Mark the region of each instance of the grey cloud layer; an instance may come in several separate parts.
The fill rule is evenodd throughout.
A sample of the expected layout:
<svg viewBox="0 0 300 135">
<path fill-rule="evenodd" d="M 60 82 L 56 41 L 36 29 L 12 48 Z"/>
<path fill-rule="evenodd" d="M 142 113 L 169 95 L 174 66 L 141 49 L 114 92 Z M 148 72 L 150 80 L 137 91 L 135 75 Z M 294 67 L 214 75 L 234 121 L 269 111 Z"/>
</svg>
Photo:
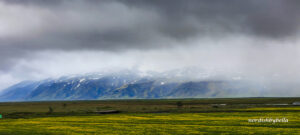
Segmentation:
<svg viewBox="0 0 300 135">
<path fill-rule="evenodd" d="M 299 6 L 300 4 L 298 0 L 266 0 L 262 1 L 258 0 L 245 1 L 235 0 L 226 1 L 222 0 L 210 1 L 212 0 L 190 0 L 186 1 L 178 0 L 169 0 L 165 1 L 157 0 L 105 0 L 101 1 L 93 0 L 20 0 L 5 0 L 2 4 L 3 8 L 2 15 L 3 23 L 9 23 L 1 27 L 6 27 L 1 33 L 0 43 L 7 46 L 1 45 L 1 50 L 15 46 L 12 48 L 29 49 L 92 49 L 116 50 L 126 48 L 131 48 L 146 49 L 155 47 L 173 45 L 173 41 L 180 41 L 195 37 L 212 36 L 215 38 L 219 36 L 222 37 L 232 33 L 239 33 L 272 38 L 281 38 L 291 36 L 298 32 L 300 18 L 298 14 L 300 10 Z"/>
<path fill-rule="evenodd" d="M 216 27 L 218 32 L 219 29 L 230 32 L 243 29 L 250 32 L 264 36 L 278 37 L 285 36 L 292 34 L 299 29 L 299 15 L 300 7 L 299 9 L 300 2 L 296 0 L 263 0 L 265 1 L 257 0 L 246 1 L 234 0 L 225 1 L 223 0 L 217 0 L 213 1 L 207 0 L 190 0 L 186 1 L 178 0 L 167 0 L 163 1 L 159 0 L 109 0 L 111 1 L 105 0 L 100 1 L 96 0 L 77 0 L 73 1 L 67 0 L 6 0 L 7 3 L 25 6 L 38 6 L 42 8 L 47 8 L 51 10 L 61 8 L 60 14 L 69 11 L 74 11 L 75 14 L 78 9 L 83 8 L 90 13 L 92 17 L 97 17 L 104 5 L 112 3 L 121 3 L 130 9 L 135 9 L 150 12 L 154 10 L 161 16 L 161 23 L 158 27 L 162 29 L 161 32 L 171 36 L 175 36 L 177 38 L 183 37 L 197 33 L 209 32 Z M 121 10 L 115 9 L 114 12 L 122 13 Z M 191 19 L 196 22 L 194 24 L 187 21 Z M 207 24 L 212 24 L 214 24 L 207 28 Z M 113 18 L 121 16 L 110 16 Z M 200 27 L 199 24 L 204 25 L 204 27 Z M 131 16 L 130 13 L 124 16 Z M 56 18 L 60 20 L 65 18 Z M 88 11 L 92 9 L 92 12 Z M 108 10 L 106 13 L 109 14 Z"/>
<path fill-rule="evenodd" d="M 10 10 L 18 9 L 24 15 L 19 22 L 13 22 L 12 27 L 16 25 L 15 35 L 7 39 L 5 37 L 0 40 L 4 44 L 11 44 L 15 46 L 24 46 L 24 48 L 59 49 L 105 49 L 134 48 L 151 48 L 163 45 L 168 44 L 170 40 L 183 40 L 189 38 L 200 36 L 223 36 L 227 34 L 236 33 L 250 34 L 258 36 L 278 38 L 290 36 L 298 32 L 300 19 L 298 14 L 300 10 L 299 3 L 295 0 L 279 0 L 273 1 L 269 0 L 263 1 L 257 0 L 247 1 L 233 0 L 227 1 L 221 0 L 213 1 L 207 0 L 203 1 L 195 0 L 184 1 L 180 0 L 165 1 L 157 0 L 122 0 L 114 1 L 78 0 L 74 1 L 66 0 L 7 0 L 5 7 L 11 7 Z M 16 13 L 6 14 L 14 19 Z M 27 36 L 18 37 L 19 32 Z M 31 31 L 37 32 L 31 36 Z M 12 23 L 5 21 L 3 23 Z M 31 23 L 35 23 L 34 27 Z M 4 11 L 4 18 L 6 12 Z"/>
<path fill-rule="evenodd" d="M 135 50 L 144 51 L 165 49 L 166 50 L 177 47 L 184 49 L 191 46 L 197 46 L 198 50 L 207 49 L 206 40 L 220 41 L 217 45 L 212 43 L 208 44 L 214 46 L 220 45 L 222 47 L 216 47 L 218 51 L 212 51 L 214 55 L 221 54 L 222 48 L 227 46 L 232 43 L 225 40 L 228 37 L 247 37 L 245 39 L 271 41 L 269 42 L 285 40 L 292 41 L 299 37 L 300 17 L 300 4 L 299 0 L 251 0 L 247 1 L 237 0 L 5 0 L 0 2 L 0 77 L 2 72 L 10 73 L 21 61 L 30 61 L 37 58 L 37 54 L 46 51 L 60 51 L 68 53 L 77 52 L 79 56 L 81 51 L 100 51 L 117 53 Z M 250 44 L 247 40 L 243 40 L 241 44 L 245 44 L 256 47 L 255 50 L 260 50 L 259 46 L 264 46 L 266 43 Z M 188 57 L 188 48 L 184 57 Z M 258 58 L 265 52 L 259 52 Z M 244 65 L 235 61 L 238 66 Z M 264 63 L 266 59 L 262 59 L 260 63 Z M 195 60 L 190 63 L 193 63 L 197 58 L 189 58 Z M 158 60 L 149 60 L 154 63 Z M 292 49 L 286 49 L 286 53 Z M 205 60 L 205 56 L 199 58 Z M 294 67 L 298 67 L 297 61 Z M 211 60 L 215 59 L 213 54 Z M 242 52 L 247 50 L 239 49 Z M 235 59 L 232 55 L 230 59 Z M 285 61 L 283 57 L 280 61 Z M 296 55 L 297 51 L 292 53 Z M 289 45 L 293 44 L 289 41 Z M 169 56 L 176 56 L 176 54 Z"/>
</svg>

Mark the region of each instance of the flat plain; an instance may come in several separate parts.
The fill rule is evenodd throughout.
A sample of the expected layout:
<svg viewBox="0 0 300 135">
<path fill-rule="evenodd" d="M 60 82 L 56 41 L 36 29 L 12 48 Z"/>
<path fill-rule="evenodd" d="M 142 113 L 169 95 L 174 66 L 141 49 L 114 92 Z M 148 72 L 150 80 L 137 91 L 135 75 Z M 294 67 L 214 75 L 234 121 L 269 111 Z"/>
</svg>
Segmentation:
<svg viewBox="0 0 300 135">
<path fill-rule="evenodd" d="M 0 103 L 0 111 L 3 117 L 0 121 L 0 134 L 11 135 L 15 135 L 20 134 L 24 135 L 41 134 L 105 134 L 143 134 L 147 135 L 166 134 L 256 134 L 300 134 L 300 106 L 292 105 L 293 102 L 300 101 L 300 98 L 231 98 L 221 99 L 185 99 L 145 100 L 108 100 L 86 101 L 54 101 L 32 102 L 14 102 Z M 249 119 L 259 119 L 261 118 L 283 119 L 282 118 L 288 119 L 288 122 L 248 122 Z M 116 110 L 120 113 L 108 114 L 99 114 L 100 111 Z"/>
</svg>

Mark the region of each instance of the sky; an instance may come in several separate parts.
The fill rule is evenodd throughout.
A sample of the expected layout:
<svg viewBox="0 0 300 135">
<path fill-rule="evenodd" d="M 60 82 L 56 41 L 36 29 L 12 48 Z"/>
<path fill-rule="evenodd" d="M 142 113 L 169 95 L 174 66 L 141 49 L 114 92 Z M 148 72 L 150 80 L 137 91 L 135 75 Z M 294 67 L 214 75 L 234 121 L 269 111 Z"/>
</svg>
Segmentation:
<svg viewBox="0 0 300 135">
<path fill-rule="evenodd" d="M 300 0 L 251 0 L 247 1 L 235 0 L 125 0 L 0 0 L 0 90 L 24 80 L 36 80 L 73 74 L 80 74 L 100 71 L 106 69 L 131 69 L 141 71 L 153 71 L 160 72 L 188 67 L 195 67 L 205 70 L 219 69 L 222 75 L 226 74 L 241 73 L 255 80 L 260 78 L 264 81 L 273 80 L 284 82 L 295 82 L 300 81 L 300 15 Z"/>
</svg>

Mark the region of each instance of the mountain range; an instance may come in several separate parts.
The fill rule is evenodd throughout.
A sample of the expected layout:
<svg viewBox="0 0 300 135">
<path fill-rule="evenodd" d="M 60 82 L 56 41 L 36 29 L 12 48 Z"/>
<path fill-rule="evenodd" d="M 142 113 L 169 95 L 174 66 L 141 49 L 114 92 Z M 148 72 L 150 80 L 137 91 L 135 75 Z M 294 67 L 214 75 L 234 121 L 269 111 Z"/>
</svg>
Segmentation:
<svg viewBox="0 0 300 135">
<path fill-rule="evenodd" d="M 24 81 L 10 87 L 2 91 L 0 95 L 0 101 L 32 101 L 55 100 L 85 100 L 108 99 L 145 99 L 168 98 L 198 98 L 221 97 L 229 97 L 250 96 L 258 96 L 262 94 L 261 91 L 262 87 L 243 82 L 244 81 L 234 79 L 239 77 L 232 77 L 232 79 L 228 80 L 206 79 L 214 75 L 206 73 L 198 72 L 194 70 L 174 70 L 176 71 L 161 73 L 138 73 L 130 71 L 126 71 L 111 73 L 95 73 L 83 75 L 78 75 L 66 76 L 55 79 L 49 79 L 38 81 Z M 188 74 L 193 77 L 187 77 Z"/>
</svg>

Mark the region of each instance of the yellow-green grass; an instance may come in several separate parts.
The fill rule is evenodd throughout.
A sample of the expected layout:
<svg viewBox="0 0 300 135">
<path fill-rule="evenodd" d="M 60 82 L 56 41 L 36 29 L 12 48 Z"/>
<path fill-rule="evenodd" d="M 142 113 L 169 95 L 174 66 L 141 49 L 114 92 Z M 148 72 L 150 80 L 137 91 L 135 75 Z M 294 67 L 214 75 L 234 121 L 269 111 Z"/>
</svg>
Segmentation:
<svg viewBox="0 0 300 135">
<path fill-rule="evenodd" d="M 10 135 L 59 134 L 95 134 L 99 135 L 108 134 L 155 134 L 227 134 L 296 134 L 300 134 L 300 106 L 291 105 L 293 102 L 300 101 L 300 98 L 237 98 L 235 99 L 177 99 L 155 100 L 109 100 L 87 101 L 64 101 L 30 102 L 14 102 L 0 103 L 0 113 L 3 117 L 0 121 L 0 135 Z M 247 119 L 259 119 L 262 118 L 285 118 L 290 121 L 287 123 L 249 123 Z M 120 114 L 97 114 L 96 111 L 119 110 Z M 178 106 L 179 101 L 183 106 Z M 284 106 L 280 104 L 289 104 Z"/>
<path fill-rule="evenodd" d="M 6 119 L 4 118 L 0 120 L 0 134 L 6 135 L 17 134 L 27 135 L 38 134 L 70 134 L 74 135 L 81 134 L 93 134 L 97 135 L 110 134 L 112 135 L 117 134 L 129 135 L 142 134 L 150 135 L 163 134 L 181 134 L 179 135 L 188 134 L 268 134 L 272 135 L 279 134 L 300 135 L 300 112 L 232 112 L 234 113 L 226 112 L 212 112 L 210 113 L 132 113 L 110 114 L 94 116 L 75 116 L 53 117 L 30 118 L 24 119 L 23 118 L 17 119 Z M 284 118 L 288 119 L 288 123 L 249 123 L 247 119 L 258 119 L 261 118 Z"/>
</svg>

